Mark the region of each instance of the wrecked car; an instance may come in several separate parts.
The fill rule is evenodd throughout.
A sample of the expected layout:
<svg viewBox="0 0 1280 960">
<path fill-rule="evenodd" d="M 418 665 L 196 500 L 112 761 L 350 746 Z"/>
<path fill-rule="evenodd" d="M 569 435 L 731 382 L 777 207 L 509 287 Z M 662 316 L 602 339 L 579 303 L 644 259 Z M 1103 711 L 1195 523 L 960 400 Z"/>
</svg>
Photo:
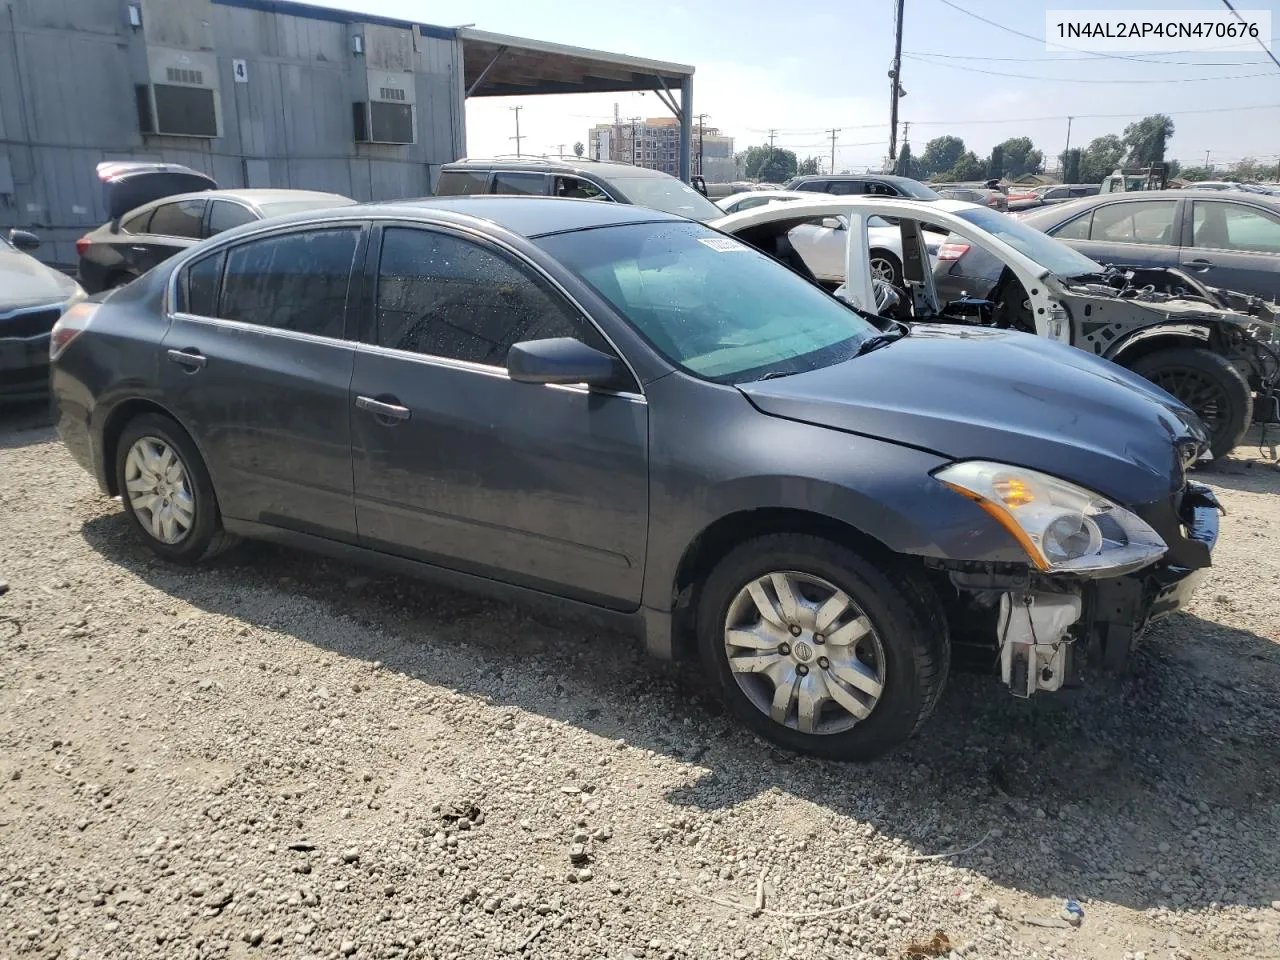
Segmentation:
<svg viewBox="0 0 1280 960">
<path fill-rule="evenodd" d="M 535 197 L 477 196 L 346 208 L 241 226 L 174 257 L 123 289 L 69 309 L 52 333 L 52 379 L 58 430 L 70 453 L 122 507 L 135 536 L 166 561 L 193 564 L 249 537 L 302 547 L 502 596 L 570 608 L 639 634 L 650 653 L 702 665 L 709 682 L 743 724 L 782 747 L 840 759 L 874 757 L 911 736 L 940 700 L 956 636 L 973 634 L 1019 696 L 1060 687 L 1093 656 L 1119 663 L 1147 623 L 1184 603 L 1209 561 L 1218 526 L 1211 495 L 1185 476 L 1207 438 L 1193 413 L 1145 380 L 1079 350 L 1007 330 L 898 324 L 854 309 L 759 251 L 704 225 L 642 206 Z"/>
<path fill-rule="evenodd" d="M 1169 392 L 1195 411 L 1211 432 L 1210 456 L 1220 458 L 1239 443 L 1256 415 L 1265 421 L 1277 420 L 1276 388 L 1280 375 L 1280 329 L 1275 306 L 1256 298 L 1209 288 L 1175 268 L 1106 267 L 1010 217 L 974 204 L 945 200 L 926 203 L 886 198 L 764 208 L 721 219 L 716 227 L 763 249 L 810 278 L 816 279 L 787 237 L 793 227 L 816 215 L 859 217 L 859 229 L 849 229 L 845 284 L 840 294 L 862 310 L 879 311 L 868 263 L 867 218 L 894 217 L 902 234 L 904 281 L 895 300 L 897 318 L 913 322 L 939 322 L 1031 333 L 1076 347 L 1130 369 Z M 1003 265 L 999 279 L 985 298 L 961 297 L 944 303 L 938 295 L 925 234 L 937 229 L 948 230 L 948 238 L 936 254 L 938 269 L 972 246 Z"/>
</svg>

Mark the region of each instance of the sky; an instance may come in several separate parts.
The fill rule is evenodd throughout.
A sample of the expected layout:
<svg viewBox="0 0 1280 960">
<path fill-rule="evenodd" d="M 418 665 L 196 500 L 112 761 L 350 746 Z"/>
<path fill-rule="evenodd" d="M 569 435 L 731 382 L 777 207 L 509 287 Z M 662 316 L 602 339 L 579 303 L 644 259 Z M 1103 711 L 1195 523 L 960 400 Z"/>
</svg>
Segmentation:
<svg viewBox="0 0 1280 960">
<path fill-rule="evenodd" d="M 1066 146 L 1071 115 L 1070 145 L 1083 147 L 1095 136 L 1121 132 L 1127 123 L 1154 112 L 1170 113 L 1176 125 L 1168 156 L 1187 163 L 1223 165 L 1246 157 L 1280 163 L 1280 70 L 1261 49 L 1136 55 L 1140 61 L 1047 49 L 1043 40 L 1021 37 L 977 19 L 972 13 L 1038 39 L 1044 35 L 1046 9 L 1096 8 L 1220 10 L 1220 0 L 1130 0 L 1068 4 L 1062 0 L 905 0 L 901 120 L 910 123 L 907 137 L 917 155 L 930 137 L 953 134 L 981 157 L 1008 137 L 1029 136 L 1048 157 L 1056 158 Z M 828 130 L 837 127 L 836 170 L 878 167 L 888 148 L 889 70 L 893 57 L 894 0 L 809 0 L 797 6 L 759 0 L 478 0 L 448 5 L 415 0 L 312 0 L 322 5 L 447 26 L 470 24 L 489 31 L 693 65 L 693 110 L 710 114 L 705 123 L 735 137 L 735 150 L 768 141 L 768 130 L 778 130 L 775 143 L 805 156 L 831 157 Z M 555 153 L 585 139 L 592 124 L 611 120 L 616 102 L 621 117 L 671 115 L 651 93 L 472 98 L 467 103 L 468 154 L 477 157 L 513 152 L 517 104 L 525 153 Z M 1235 0 L 1239 9 L 1270 9 L 1273 34 L 1280 35 L 1280 0 Z"/>
</svg>

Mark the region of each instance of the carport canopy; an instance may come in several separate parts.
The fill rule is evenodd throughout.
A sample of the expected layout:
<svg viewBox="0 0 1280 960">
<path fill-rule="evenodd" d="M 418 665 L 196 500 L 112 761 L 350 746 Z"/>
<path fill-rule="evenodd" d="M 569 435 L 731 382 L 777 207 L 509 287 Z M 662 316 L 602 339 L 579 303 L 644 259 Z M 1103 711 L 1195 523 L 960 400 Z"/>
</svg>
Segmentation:
<svg viewBox="0 0 1280 960">
<path fill-rule="evenodd" d="M 463 26 L 455 32 L 463 47 L 465 92 L 467 97 L 493 97 L 577 93 L 655 92 L 680 121 L 680 178 L 689 182 L 692 116 L 692 66 L 659 61 L 498 34 Z M 680 92 L 678 104 L 674 96 L 676 90 Z"/>
</svg>

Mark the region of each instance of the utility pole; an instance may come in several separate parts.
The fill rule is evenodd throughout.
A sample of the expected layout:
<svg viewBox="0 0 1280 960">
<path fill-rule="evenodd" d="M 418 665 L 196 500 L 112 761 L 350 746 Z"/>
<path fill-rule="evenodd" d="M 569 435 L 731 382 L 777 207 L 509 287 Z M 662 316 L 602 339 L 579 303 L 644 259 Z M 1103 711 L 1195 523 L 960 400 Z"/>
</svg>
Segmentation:
<svg viewBox="0 0 1280 960">
<path fill-rule="evenodd" d="M 631 165 L 637 165 L 637 155 L 636 122 L 641 118 L 633 117 L 630 120 L 631 157 Z"/>
<path fill-rule="evenodd" d="M 829 134 L 831 142 L 830 167 L 829 173 L 835 174 L 835 158 L 837 134 L 841 131 L 838 127 L 825 131 Z"/>
<path fill-rule="evenodd" d="M 1073 117 L 1069 115 L 1068 120 L 1066 140 L 1062 157 L 1062 174 L 1065 183 L 1067 156 L 1070 149 L 1070 140 Z"/>
<path fill-rule="evenodd" d="M 902 139 L 903 149 L 906 149 L 909 142 L 909 132 L 910 122 L 904 120 L 903 125 Z M 906 169 L 899 171 L 896 164 L 892 171 L 902 176 L 909 176 L 909 173 Z"/>
<path fill-rule="evenodd" d="M 697 170 L 698 175 L 703 175 L 703 153 L 704 133 L 703 129 L 705 119 L 710 115 L 706 113 L 697 114 L 698 128 Z"/>
<path fill-rule="evenodd" d="M 523 138 L 520 132 L 520 116 L 519 112 L 523 106 L 515 106 L 508 109 L 515 111 L 515 127 L 516 131 L 515 136 L 510 138 L 516 141 L 516 155 L 518 159 L 521 155 L 521 141 Z"/>
<path fill-rule="evenodd" d="M 562 157 L 565 155 L 564 152 L 565 143 L 560 143 L 562 144 L 558 144 L 558 148 L 557 157 Z"/>
<path fill-rule="evenodd" d="M 1210 170 L 1213 169 L 1209 166 L 1210 162 L 1210 153 L 1211 151 L 1207 149 L 1205 159 L 1205 167 Z"/>
<path fill-rule="evenodd" d="M 891 80 L 890 135 L 888 157 L 891 163 L 897 159 L 897 144 L 896 140 L 898 121 L 898 102 L 903 93 L 900 83 L 903 23 L 904 0 L 896 0 L 895 51 L 892 68 L 889 74 Z"/>
</svg>

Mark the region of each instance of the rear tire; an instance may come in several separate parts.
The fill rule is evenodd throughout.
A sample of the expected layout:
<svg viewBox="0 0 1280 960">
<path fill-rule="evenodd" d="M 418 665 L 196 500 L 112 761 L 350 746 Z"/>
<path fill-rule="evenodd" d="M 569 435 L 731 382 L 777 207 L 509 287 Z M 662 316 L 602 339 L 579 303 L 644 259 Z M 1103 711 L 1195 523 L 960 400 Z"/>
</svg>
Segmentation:
<svg viewBox="0 0 1280 960">
<path fill-rule="evenodd" d="M 940 696 L 949 667 L 950 647 L 944 618 L 929 585 L 906 569 L 887 570 L 839 544 L 810 535 L 774 534 L 747 541 L 725 556 L 700 588 L 697 612 L 697 638 L 700 655 L 712 686 L 738 718 L 759 735 L 783 748 L 835 760 L 866 760 L 881 755 L 908 739 L 926 719 Z M 796 603 L 784 602 L 777 577 Z"/>
<path fill-rule="evenodd" d="M 127 514 L 149 548 L 164 559 L 177 564 L 193 564 L 223 552 L 235 544 L 237 539 L 223 530 L 216 497 L 209 474 L 193 441 L 174 420 L 159 414 L 144 414 L 126 424 L 116 444 L 116 484 Z"/>
<path fill-rule="evenodd" d="M 1203 420 L 1211 435 L 1211 452 L 1216 459 L 1225 456 L 1241 442 L 1252 420 L 1253 404 L 1252 392 L 1245 377 L 1224 357 L 1202 348 L 1172 348 L 1154 352 L 1138 359 L 1129 369 L 1159 386 L 1191 408 Z"/>
</svg>

